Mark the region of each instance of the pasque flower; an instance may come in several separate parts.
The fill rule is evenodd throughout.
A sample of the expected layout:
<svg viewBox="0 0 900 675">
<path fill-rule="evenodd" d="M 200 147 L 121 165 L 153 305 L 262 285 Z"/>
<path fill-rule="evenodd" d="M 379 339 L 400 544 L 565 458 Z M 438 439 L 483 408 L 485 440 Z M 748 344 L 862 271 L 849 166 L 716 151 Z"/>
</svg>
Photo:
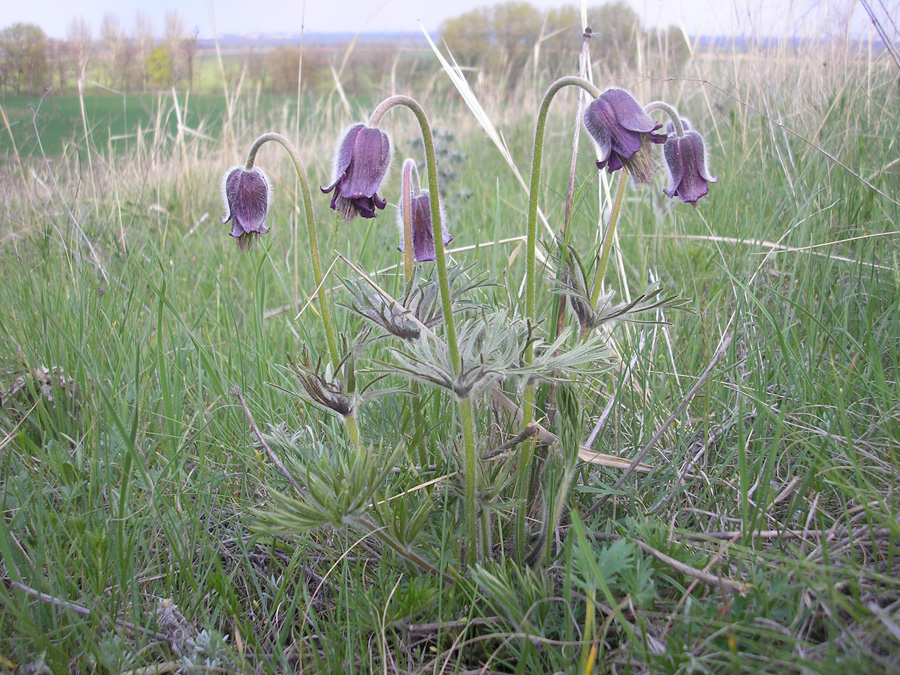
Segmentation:
<svg viewBox="0 0 900 675">
<path fill-rule="evenodd" d="M 587 106 L 583 118 L 585 127 L 599 148 L 601 158 L 596 162 L 599 169 L 605 168 L 610 173 L 625 167 L 637 182 L 650 183 L 654 167 L 650 152 L 649 143 L 665 143 L 665 134 L 655 132 L 662 127 L 662 123 L 655 123 L 644 111 L 638 102 L 627 92 L 621 89 L 608 89 Z"/>
<path fill-rule="evenodd" d="M 225 210 L 225 214 L 221 220 L 223 224 L 232 221 L 232 228 L 229 235 L 236 238 L 240 250 L 246 250 L 252 244 L 255 237 L 268 232 L 265 222 L 271 195 L 269 179 L 258 166 L 248 170 L 240 166 L 227 171 L 222 184 L 222 192 Z"/>
<path fill-rule="evenodd" d="M 414 160 L 408 159 L 404 161 L 403 172 L 403 190 L 409 190 L 410 202 L 410 219 L 413 250 L 416 262 L 434 261 L 436 257 L 431 212 L 430 191 L 420 189 L 417 169 Z M 404 199 L 401 195 L 398 223 L 400 231 L 400 243 L 399 250 L 404 252 Z M 444 224 L 446 220 L 443 216 L 441 220 L 442 240 L 444 245 L 449 244 L 453 238 L 448 232 Z"/>
<path fill-rule="evenodd" d="M 704 142 L 700 134 L 695 131 L 689 131 L 682 137 L 670 136 L 666 142 L 663 151 L 669 175 L 669 188 L 663 191 L 670 198 L 677 196 L 684 202 L 694 204 L 702 197 L 708 193 L 708 183 L 717 182 L 718 178 L 708 172 Z"/>
<path fill-rule="evenodd" d="M 357 124 L 350 128 L 341 141 L 335 155 L 332 183 L 327 187 L 320 188 L 323 193 L 333 193 L 330 207 L 339 212 L 345 221 L 351 220 L 358 215 L 364 218 L 376 218 L 376 209 L 385 209 L 386 201 L 378 196 L 377 192 L 390 164 L 391 153 L 390 142 L 387 134 L 377 128 L 368 127 L 363 124 Z"/>
</svg>

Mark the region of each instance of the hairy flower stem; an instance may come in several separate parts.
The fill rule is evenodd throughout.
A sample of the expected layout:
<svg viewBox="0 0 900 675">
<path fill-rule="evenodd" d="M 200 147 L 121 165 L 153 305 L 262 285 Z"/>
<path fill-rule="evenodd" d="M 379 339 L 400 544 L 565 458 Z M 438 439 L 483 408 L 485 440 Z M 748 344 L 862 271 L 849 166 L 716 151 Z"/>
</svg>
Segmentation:
<svg viewBox="0 0 900 675">
<path fill-rule="evenodd" d="M 259 136 L 254 142 L 249 152 L 245 168 L 249 171 L 253 168 L 256 155 L 261 146 L 270 141 L 280 144 L 288 153 L 293 163 L 298 179 L 303 197 L 314 277 L 317 285 L 317 293 L 320 310 L 333 366 L 336 370 L 341 362 L 323 282 L 318 246 L 314 213 L 312 205 L 308 176 L 295 146 L 287 138 L 277 133 L 271 132 Z"/>
<path fill-rule="evenodd" d="M 679 114 L 675 108 L 669 104 L 663 101 L 653 101 L 645 106 L 644 109 L 645 113 L 649 114 L 657 110 L 661 110 L 666 113 L 673 123 L 678 137 L 683 137 L 685 133 L 684 127 Z"/>
<path fill-rule="evenodd" d="M 622 203 L 627 182 L 627 169 L 623 167 L 614 199 L 609 223 L 608 223 L 601 251 L 591 295 L 591 308 L 596 307 L 599 297 L 603 279 L 606 270 L 617 223 Z"/>
<path fill-rule="evenodd" d="M 419 189 L 418 180 L 415 174 L 417 172 L 414 161 L 405 160 L 402 168 L 401 191 L 403 223 L 404 263 L 405 280 L 407 285 L 413 280 L 413 261 L 414 249 L 412 241 L 412 229 L 411 198 L 413 189 L 418 196 Z"/>
<path fill-rule="evenodd" d="M 600 95 L 599 89 L 583 78 L 570 76 L 558 79 L 548 89 L 543 98 L 536 122 L 529 199 L 526 252 L 526 283 L 525 318 L 533 326 L 535 322 L 535 267 L 537 228 L 538 194 L 540 181 L 544 134 L 549 108 L 554 96 L 566 86 L 579 86 L 595 98 Z M 517 515 L 516 532 L 516 549 L 519 560 L 524 560 L 525 543 L 525 522 L 528 509 L 527 498 L 529 490 L 531 465 L 534 449 L 534 442 L 524 444 L 519 463 L 518 474 L 518 496 L 520 503 Z M 533 420 L 534 410 L 535 386 L 530 382 L 525 388 L 523 407 L 523 425 L 527 426 Z M 530 366 L 533 362 L 534 354 L 533 343 L 529 341 L 524 356 L 525 363 Z"/>
<path fill-rule="evenodd" d="M 419 124 L 423 140 L 427 170 L 436 266 L 438 277 L 445 331 L 454 377 L 460 377 L 462 368 L 453 315 L 443 238 L 434 143 L 430 123 L 421 105 L 412 98 L 400 94 L 386 99 L 376 107 L 369 119 L 368 126 L 376 127 L 388 111 L 398 105 L 406 107 L 412 111 Z M 464 442 L 464 466 L 465 484 L 464 497 L 467 539 L 467 562 L 473 563 L 477 561 L 480 548 L 477 544 L 476 509 L 476 498 L 475 481 L 477 476 L 474 421 L 470 398 L 458 399 Z M 405 243 L 405 248 L 411 250 L 413 246 L 411 235 Z"/>
<path fill-rule="evenodd" d="M 321 268 L 315 220 L 308 177 L 302 161 L 296 148 L 288 139 L 277 133 L 271 132 L 259 136 L 254 142 L 249 151 L 245 167 L 249 172 L 253 167 L 257 152 L 265 143 L 272 141 L 281 145 L 287 152 L 291 159 L 295 169 L 303 198 L 312 264 L 317 290 L 317 297 L 332 363 L 336 372 L 341 362 L 330 312 L 327 301 Z M 355 447 L 361 449 L 359 434 L 355 419 L 352 413 L 343 417 L 346 429 Z"/>
<path fill-rule="evenodd" d="M 414 277 L 413 267 L 414 247 L 412 241 L 412 193 L 419 194 L 420 188 L 417 169 L 414 161 L 406 159 L 402 168 L 401 189 L 404 253 L 404 269 L 406 286 L 409 287 Z M 419 382 L 411 382 L 411 390 L 414 402 L 414 416 L 419 449 L 419 458 L 423 467 L 428 465 L 427 449 L 425 440 L 426 434 L 426 426 L 422 410 L 422 402 Z"/>
</svg>

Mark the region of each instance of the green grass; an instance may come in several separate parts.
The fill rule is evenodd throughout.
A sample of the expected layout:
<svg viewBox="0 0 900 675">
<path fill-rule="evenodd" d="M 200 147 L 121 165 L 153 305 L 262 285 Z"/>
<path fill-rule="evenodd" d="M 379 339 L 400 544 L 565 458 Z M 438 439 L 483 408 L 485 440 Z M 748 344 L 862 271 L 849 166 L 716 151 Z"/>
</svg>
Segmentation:
<svg viewBox="0 0 900 675">
<path fill-rule="evenodd" d="M 897 555 L 900 400 L 900 206 L 896 72 L 885 59 L 868 66 L 845 53 L 842 72 L 862 72 L 859 79 L 820 73 L 817 55 L 795 60 L 768 51 L 722 64 L 698 59 L 711 105 L 694 77 L 670 82 L 665 71 L 623 76 L 623 83 L 644 98 L 670 98 L 706 133 L 712 170 L 721 177 L 697 210 L 664 199 L 662 177 L 649 187 L 629 187 L 619 231 L 622 266 L 610 263 L 612 287 L 635 294 L 654 276 L 692 300 L 693 312 L 666 313 L 670 326 L 618 325 L 612 336 L 623 366 L 578 390 L 583 440 L 612 398 L 612 411 L 595 448 L 630 460 L 656 433 L 710 362 L 725 332 L 734 338 L 711 375 L 645 460 L 655 468 L 611 490 L 622 471 L 579 466 L 569 503 L 584 530 L 565 515 L 547 566 L 534 573 L 500 557 L 453 583 L 419 570 L 372 537 L 326 527 L 287 538 L 266 534 L 261 515 L 289 485 L 269 464 L 231 390 L 239 386 L 272 447 L 301 479 L 303 464 L 341 473 L 353 459 L 339 422 L 282 390 L 300 389 L 284 366 L 305 344 L 325 355 L 323 334 L 312 304 L 295 320 L 295 277 L 303 300 L 314 290 L 300 220 L 299 254 L 294 268 L 295 182 L 284 156 L 267 147 L 257 159 L 277 183 L 267 238 L 242 256 L 220 224 L 219 177 L 242 160 L 255 134 L 272 128 L 296 138 L 314 185 L 327 183 L 333 142 L 348 119 L 337 96 L 311 102 L 298 122 L 289 108 L 242 100 L 230 127 L 222 114 L 222 98 L 191 96 L 187 125 L 212 137 L 178 137 L 171 97 L 88 97 L 91 137 L 85 145 L 78 98 L 45 98 L 37 125 L 50 165 L 38 161 L 27 102 L 3 100 L 23 163 L 8 155 L 0 185 L 0 555 L 0 672 L 44 662 L 51 672 L 117 672 L 189 659 L 233 672 L 582 672 L 592 658 L 598 672 L 896 672 L 900 592 Z M 480 304 L 497 307 L 519 293 L 525 251 L 494 240 L 524 235 L 526 196 L 456 96 L 442 91 L 413 92 L 463 155 L 445 184 L 453 245 L 481 247 L 455 256 L 497 282 L 473 294 Z M 453 399 L 423 386 L 427 463 L 418 461 L 402 380 L 386 382 L 399 388 L 360 406 L 360 431 L 381 462 L 399 445 L 402 458 L 378 494 L 399 497 L 372 516 L 394 527 L 419 508 L 428 510 L 415 547 L 438 566 L 459 565 L 462 524 L 452 447 L 458 440 Z M 314 196 L 325 268 L 339 251 L 369 272 L 399 263 L 392 207 L 376 220 L 336 224 L 325 197 Z M 554 228 L 562 222 L 575 98 L 561 97 L 548 128 L 541 206 Z M 478 92 L 527 176 L 536 92 L 520 88 L 514 105 L 488 86 Z M 588 186 L 574 213 L 572 241 L 587 261 L 599 247 L 597 175 L 583 134 L 576 187 Z M 172 637 L 171 621 L 157 611 L 160 599 L 172 599 L 186 624 L 205 636 L 184 649 L 113 624 L 117 620 Z M 519 430 L 508 417 L 477 399 L 478 437 L 491 449 Z M 418 157 L 411 117 L 396 112 L 386 122 L 398 147 L 396 158 Z M 640 543 L 684 564 L 748 586 L 742 595 L 703 581 L 642 549 Z M 363 322 L 340 306 L 346 294 L 333 293 L 339 330 L 358 335 Z M 89 609 L 90 617 L 27 595 L 13 583 Z M 783 132 L 753 110 L 764 110 L 813 144 Z M 555 298 L 541 281 L 537 302 L 544 317 Z M 106 140 L 152 127 L 157 118 L 165 121 L 142 139 Z M 383 190 L 393 204 L 400 187 L 396 170 Z M 401 284 L 389 272 L 379 282 L 396 295 Z M 326 284 L 354 273 L 338 262 Z M 496 548 L 509 545 L 510 530 L 495 533 Z M 502 480 L 502 464 L 491 464 L 490 481 Z M 369 354 L 388 359 L 383 340 Z M 792 249 L 770 252 L 766 240 Z"/>
<path fill-rule="evenodd" d="M 40 155 L 41 146 L 48 156 L 58 156 L 70 147 L 78 149 L 83 153 L 85 145 L 85 119 L 89 143 L 103 152 L 129 152 L 137 142 L 137 133 L 153 135 L 156 125 L 161 126 L 165 134 L 177 134 L 178 121 L 172 102 L 172 93 L 119 95 L 109 94 L 91 94 L 84 97 L 84 117 L 82 117 L 81 100 L 77 94 L 44 97 L 14 96 L 3 97 L 0 102 L 8 118 L 17 149 L 24 155 Z M 190 95 L 181 92 L 179 96 L 183 125 L 210 136 L 219 135 L 225 112 L 225 100 L 223 96 L 210 94 Z M 0 143 L 0 154 L 7 155 L 13 152 L 10 136 L 4 129 Z"/>
</svg>

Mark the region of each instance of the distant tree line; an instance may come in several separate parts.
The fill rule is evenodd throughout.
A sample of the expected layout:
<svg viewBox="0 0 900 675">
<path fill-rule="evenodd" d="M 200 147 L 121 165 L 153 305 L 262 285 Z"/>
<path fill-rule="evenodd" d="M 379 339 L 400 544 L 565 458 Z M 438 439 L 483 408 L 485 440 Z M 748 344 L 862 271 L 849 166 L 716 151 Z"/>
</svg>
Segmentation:
<svg viewBox="0 0 900 675">
<path fill-rule="evenodd" d="M 508 74 L 510 85 L 514 85 L 528 64 L 553 76 L 575 72 L 583 34 L 580 9 L 574 4 L 542 12 L 526 2 L 512 1 L 490 7 L 476 9 L 443 22 L 440 28 L 440 37 L 461 66 Z M 643 29 L 639 16 L 622 0 L 618 0 L 587 9 L 588 24 L 592 29 L 591 51 L 593 60 L 611 71 L 635 66 L 639 44 L 644 44 L 657 53 L 664 50 L 668 59 L 681 60 L 688 54 L 688 48 L 680 31 L 674 28 L 657 35 L 650 35 Z"/>
<path fill-rule="evenodd" d="M 96 36 L 84 18 L 73 19 L 68 28 L 66 38 L 61 40 L 50 39 L 38 25 L 17 23 L 0 30 L 0 94 L 42 94 L 52 88 L 65 89 L 83 77 L 119 91 L 142 91 L 180 85 L 192 88 L 194 84 L 197 35 L 187 33 L 178 10 L 167 10 L 162 40 L 157 39 L 148 16 L 138 10 L 131 31 L 125 28 L 116 14 L 107 11 Z"/>
</svg>

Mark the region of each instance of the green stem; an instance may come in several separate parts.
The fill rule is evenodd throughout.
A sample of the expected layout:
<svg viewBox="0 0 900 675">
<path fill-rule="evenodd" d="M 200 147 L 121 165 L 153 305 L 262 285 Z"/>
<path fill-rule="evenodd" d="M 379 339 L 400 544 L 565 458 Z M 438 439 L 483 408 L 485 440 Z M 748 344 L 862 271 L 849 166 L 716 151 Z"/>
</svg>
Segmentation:
<svg viewBox="0 0 900 675">
<path fill-rule="evenodd" d="M 404 240 L 404 267 L 406 284 L 411 283 L 413 276 L 413 260 L 414 250 L 412 241 L 411 208 L 412 191 L 419 192 L 418 174 L 415 161 L 411 159 L 406 159 L 403 164 L 401 186 L 401 205 Z"/>
<path fill-rule="evenodd" d="M 361 452 L 363 451 L 363 447 L 361 443 L 358 428 L 355 417 L 355 413 L 351 411 L 351 413 L 342 417 L 349 436 L 354 447 Z"/>
<path fill-rule="evenodd" d="M 661 110 L 667 114 L 673 123 L 678 137 L 683 137 L 685 132 L 681 118 L 676 109 L 671 105 L 663 101 L 653 101 L 645 106 L 644 109 L 645 113 L 649 114 L 657 110 Z"/>
<path fill-rule="evenodd" d="M 256 155 L 261 146 L 270 141 L 280 144 L 288 153 L 293 163 L 302 192 L 308 232 L 310 251 L 317 290 L 318 301 L 333 366 L 337 370 L 341 360 L 337 345 L 331 317 L 327 302 L 320 262 L 314 213 L 312 203 L 308 177 L 298 152 L 294 145 L 286 138 L 279 134 L 271 132 L 262 135 L 255 140 L 248 154 L 245 168 L 249 170 L 253 168 Z"/>
<path fill-rule="evenodd" d="M 413 265 L 414 248 L 412 239 L 411 208 L 412 197 L 421 191 L 416 163 L 413 159 L 407 159 L 403 162 L 401 184 L 401 207 L 404 236 L 404 267 L 406 288 L 410 288 L 414 278 Z M 420 461 L 423 467 L 427 466 L 427 450 L 425 440 L 426 425 L 422 411 L 422 400 L 418 382 L 412 382 L 411 387 L 414 403 L 414 414 Z"/>
<path fill-rule="evenodd" d="M 427 170 L 435 256 L 446 336 L 454 378 L 458 378 L 463 372 L 455 328 L 443 240 L 436 163 L 433 136 L 428 118 L 420 104 L 410 97 L 397 95 L 386 99 L 376 107 L 369 119 L 368 126 L 377 126 L 390 109 L 399 105 L 411 109 L 419 124 L 423 140 Z M 471 563 L 477 562 L 478 554 L 475 500 L 476 496 L 475 486 L 477 467 L 474 421 L 470 398 L 458 399 L 464 441 L 465 511 L 467 539 L 467 560 Z M 411 237 L 405 247 L 412 248 Z"/>
<path fill-rule="evenodd" d="M 418 102 L 408 96 L 396 95 L 384 100 L 375 110 L 369 119 L 368 126 L 377 126 L 385 114 L 394 106 L 401 105 L 411 110 L 416 117 L 422 133 L 426 160 L 436 262 L 445 328 L 454 375 L 458 376 L 461 372 L 461 364 L 452 311 L 452 307 L 443 241 L 436 163 L 433 138 L 429 121 L 423 109 Z"/>
<path fill-rule="evenodd" d="M 250 171 L 253 167 L 257 151 L 267 142 L 272 141 L 278 143 L 287 151 L 295 168 L 303 197 L 311 257 L 316 285 L 318 302 L 332 363 L 335 371 L 339 368 L 341 361 L 326 295 L 320 261 L 316 228 L 308 177 L 296 147 L 286 137 L 273 132 L 262 135 L 255 140 L 249 152 L 245 168 Z M 362 451 L 362 446 L 355 417 L 352 413 L 343 417 L 346 429 L 355 448 Z"/>
<path fill-rule="evenodd" d="M 481 556 L 482 552 L 478 542 L 476 518 L 476 502 L 477 462 L 474 433 L 474 422 L 471 397 L 457 398 L 464 439 L 464 500 L 466 519 L 467 559 L 469 563 L 475 563 Z"/>
<path fill-rule="evenodd" d="M 558 79 L 548 89 L 543 98 L 536 122 L 529 199 L 526 252 L 526 284 L 525 317 L 533 326 L 535 322 L 535 267 L 537 227 L 538 196 L 540 181 L 544 133 L 550 105 L 555 95 L 565 86 L 578 86 L 595 98 L 600 95 L 599 89 L 583 78 L 570 76 Z M 534 450 L 534 442 L 528 442 L 524 446 L 519 464 L 518 481 L 518 496 L 521 501 L 517 514 L 516 535 L 517 555 L 521 561 L 524 557 L 525 537 L 525 521 L 527 510 L 526 500 L 529 491 L 531 462 Z M 533 420 L 534 410 L 535 387 L 533 383 L 529 383 L 524 391 L 523 414 L 523 425 L 527 426 Z M 533 342 L 526 347 L 524 358 L 526 365 L 532 365 L 534 356 Z"/>
<path fill-rule="evenodd" d="M 594 282 L 591 294 L 591 307 L 595 308 L 599 298 L 602 284 L 602 280 L 605 274 L 612 243 L 623 198 L 627 181 L 627 169 L 623 167 L 615 195 L 611 214 L 605 235 L 597 268 Z"/>
</svg>

